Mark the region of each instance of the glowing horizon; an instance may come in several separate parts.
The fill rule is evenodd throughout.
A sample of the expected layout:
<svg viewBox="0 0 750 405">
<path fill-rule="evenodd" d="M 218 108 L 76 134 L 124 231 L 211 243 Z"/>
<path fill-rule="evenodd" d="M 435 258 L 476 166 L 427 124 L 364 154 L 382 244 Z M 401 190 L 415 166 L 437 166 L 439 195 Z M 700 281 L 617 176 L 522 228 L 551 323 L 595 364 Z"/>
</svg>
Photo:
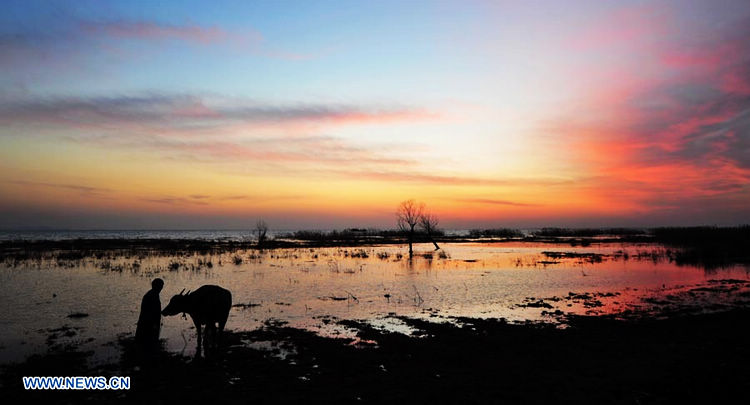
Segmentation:
<svg viewBox="0 0 750 405">
<path fill-rule="evenodd" d="M 132 2 L 23 2 L 8 2 L 0 32 L 0 228 L 157 229 L 246 228 L 262 217 L 274 228 L 394 227 L 397 203 L 412 198 L 425 202 L 449 229 L 475 227 L 725 225 L 750 223 L 750 4 L 742 1 L 645 2 L 281 2 L 249 4 L 190 2 L 163 3 L 158 7 Z"/>
</svg>

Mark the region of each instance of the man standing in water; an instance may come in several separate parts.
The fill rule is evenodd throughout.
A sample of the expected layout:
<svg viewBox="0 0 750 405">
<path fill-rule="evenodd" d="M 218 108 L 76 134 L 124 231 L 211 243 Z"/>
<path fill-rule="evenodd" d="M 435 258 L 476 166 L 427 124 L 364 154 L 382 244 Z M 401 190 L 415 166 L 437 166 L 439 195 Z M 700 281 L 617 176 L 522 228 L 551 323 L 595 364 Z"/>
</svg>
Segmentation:
<svg viewBox="0 0 750 405">
<path fill-rule="evenodd" d="M 158 348 L 159 340 L 161 317 L 161 307 L 159 294 L 163 287 L 164 283 L 162 279 L 157 278 L 152 281 L 152 289 L 147 292 L 143 297 L 142 301 L 140 314 L 136 331 L 136 341 L 142 348 L 152 350 Z"/>
</svg>

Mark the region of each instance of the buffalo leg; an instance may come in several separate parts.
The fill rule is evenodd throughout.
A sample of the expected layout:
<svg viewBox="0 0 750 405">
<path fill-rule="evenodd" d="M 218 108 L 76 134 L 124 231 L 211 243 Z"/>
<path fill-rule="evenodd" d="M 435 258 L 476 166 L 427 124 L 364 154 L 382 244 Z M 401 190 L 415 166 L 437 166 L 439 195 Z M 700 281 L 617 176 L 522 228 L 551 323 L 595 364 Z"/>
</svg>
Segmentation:
<svg viewBox="0 0 750 405">
<path fill-rule="evenodd" d="M 196 322 L 194 322 L 196 328 L 197 336 L 197 349 L 196 353 L 199 357 L 201 355 L 202 341 L 201 327 L 200 323 Z"/>
<path fill-rule="evenodd" d="M 224 332 L 224 328 L 227 321 L 227 317 L 222 318 L 218 323 L 218 328 L 217 347 L 220 342 L 220 341 L 223 337 Z"/>
<path fill-rule="evenodd" d="M 207 353 L 210 351 L 213 351 L 215 344 L 215 335 L 216 337 L 215 329 L 215 325 L 212 321 L 206 324 L 205 329 L 204 351 Z"/>
</svg>

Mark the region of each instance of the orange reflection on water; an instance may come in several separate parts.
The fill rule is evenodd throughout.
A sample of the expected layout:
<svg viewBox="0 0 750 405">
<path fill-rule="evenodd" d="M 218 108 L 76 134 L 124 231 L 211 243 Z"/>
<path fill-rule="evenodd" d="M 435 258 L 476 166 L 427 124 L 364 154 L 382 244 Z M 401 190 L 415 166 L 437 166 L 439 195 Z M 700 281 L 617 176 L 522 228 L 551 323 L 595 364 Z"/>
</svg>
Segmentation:
<svg viewBox="0 0 750 405">
<path fill-rule="evenodd" d="M 22 341 L 30 342 L 25 350 L 43 344 L 48 329 L 66 325 L 80 328 L 74 339 L 94 339 L 89 345 L 96 350 L 113 351 L 100 344 L 116 340 L 118 335 L 133 332 L 142 295 L 148 290 L 151 279 L 158 276 L 166 281 L 161 296 L 162 305 L 183 289 L 194 290 L 205 284 L 216 284 L 232 290 L 234 305 L 227 327 L 236 330 L 255 329 L 268 320 L 279 320 L 326 334 L 348 333 L 336 325 L 336 319 L 368 319 L 391 328 L 399 328 L 391 321 L 383 321 L 390 314 L 419 317 L 501 317 L 511 320 L 551 320 L 554 313 L 605 314 L 645 308 L 644 297 L 662 297 L 679 294 L 717 278 L 749 280 L 746 267 L 734 267 L 711 273 L 697 267 L 679 266 L 660 255 L 662 247 L 642 244 L 594 244 L 587 247 L 519 242 L 492 244 L 445 244 L 440 251 L 434 251 L 431 244 L 416 244 L 415 256 L 408 260 L 406 246 L 382 246 L 351 248 L 286 249 L 259 251 L 251 250 L 217 255 L 131 256 L 91 257 L 61 269 L 54 260 L 30 263 L 20 267 L 0 269 L 3 281 L 0 305 L 9 309 L 1 314 L 3 347 L 0 358 L 12 357 Z M 189 322 L 177 317 L 163 318 L 163 335 L 170 350 L 178 351 L 194 344 Z M 76 319 L 67 318 L 73 312 L 88 313 L 87 317 Z"/>
</svg>

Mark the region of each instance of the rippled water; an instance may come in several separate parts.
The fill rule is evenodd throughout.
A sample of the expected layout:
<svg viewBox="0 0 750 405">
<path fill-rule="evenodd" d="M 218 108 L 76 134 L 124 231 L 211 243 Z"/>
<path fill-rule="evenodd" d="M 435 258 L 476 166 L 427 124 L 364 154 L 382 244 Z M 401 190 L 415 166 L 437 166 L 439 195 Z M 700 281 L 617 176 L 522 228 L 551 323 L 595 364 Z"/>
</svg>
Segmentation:
<svg viewBox="0 0 750 405">
<path fill-rule="evenodd" d="M 640 307 L 642 297 L 667 294 L 706 283 L 713 279 L 750 279 L 748 268 L 740 266 L 709 272 L 697 267 L 679 266 L 661 258 L 659 245 L 601 244 L 584 247 L 522 243 L 444 245 L 445 256 L 431 250 L 431 245 L 417 245 L 414 260 L 407 260 L 405 246 L 353 248 L 282 249 L 259 252 L 252 250 L 213 256 L 194 255 L 165 257 L 146 256 L 87 259 L 70 264 L 47 261 L 23 263 L 14 267 L 0 267 L 0 363 L 20 360 L 29 354 L 45 350 L 48 345 L 74 343 L 95 351 L 99 360 L 106 361 L 118 355 L 117 337 L 134 333 L 141 299 L 157 275 L 166 281 L 161 296 L 163 308 L 174 293 L 214 283 L 232 291 L 234 305 L 226 328 L 237 330 L 254 329 L 270 318 L 327 334 L 347 333 L 330 319 L 370 319 L 374 324 L 390 322 L 383 317 L 392 314 L 422 317 L 441 316 L 503 317 L 513 320 L 542 319 L 545 308 L 524 306 L 541 298 L 571 297 L 570 293 L 599 293 L 594 307 L 573 299 L 547 300 L 556 309 L 577 313 L 605 313 Z M 169 351 L 195 350 L 193 323 L 176 316 L 163 319 L 162 335 Z M 386 326 L 396 330 L 400 326 L 392 322 Z M 89 314 L 83 317 L 68 317 L 77 313 Z M 553 252 L 573 253 L 561 256 Z"/>
</svg>

